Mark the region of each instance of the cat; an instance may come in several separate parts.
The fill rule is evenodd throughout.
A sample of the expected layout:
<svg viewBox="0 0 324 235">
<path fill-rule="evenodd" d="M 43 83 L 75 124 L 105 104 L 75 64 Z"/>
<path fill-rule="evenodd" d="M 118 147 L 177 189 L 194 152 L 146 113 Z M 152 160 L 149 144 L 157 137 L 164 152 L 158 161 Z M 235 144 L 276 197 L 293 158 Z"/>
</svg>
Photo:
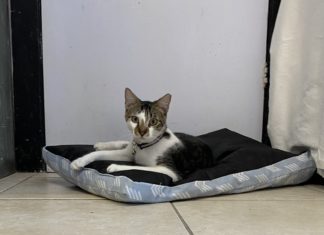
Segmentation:
<svg viewBox="0 0 324 235">
<path fill-rule="evenodd" d="M 211 148 L 198 138 L 187 134 L 179 133 L 173 133 L 167 126 L 167 115 L 172 96 L 168 94 L 153 102 L 140 100 L 129 88 L 125 88 L 125 118 L 127 125 L 133 136 L 132 142 L 123 141 L 101 142 L 94 144 L 96 150 L 75 160 L 71 163 L 71 167 L 75 170 L 79 170 L 94 161 L 100 160 L 121 161 L 132 162 L 137 165 L 126 165 L 112 164 L 108 166 L 107 171 L 109 173 L 118 171 L 133 170 L 141 170 L 161 173 L 169 176 L 175 182 L 187 176 L 191 173 L 198 169 L 207 168 L 213 166 L 213 158 Z"/>
</svg>

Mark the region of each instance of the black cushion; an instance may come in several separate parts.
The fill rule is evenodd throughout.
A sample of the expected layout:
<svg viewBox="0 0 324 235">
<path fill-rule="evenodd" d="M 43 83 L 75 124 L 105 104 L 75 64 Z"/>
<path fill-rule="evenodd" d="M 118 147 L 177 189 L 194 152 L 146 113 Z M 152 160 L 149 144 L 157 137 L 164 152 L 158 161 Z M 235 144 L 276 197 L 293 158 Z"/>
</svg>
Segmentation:
<svg viewBox="0 0 324 235">
<path fill-rule="evenodd" d="M 185 178 L 175 183 L 176 185 L 199 180 L 210 180 L 231 174 L 256 169 L 267 166 L 288 158 L 295 156 L 294 154 L 272 148 L 257 141 L 227 129 L 223 129 L 199 136 L 198 137 L 210 147 L 213 153 L 214 161 L 214 166 L 206 169 L 201 169 L 197 170 Z M 110 173 L 113 175 L 123 175 L 135 181 L 156 184 L 173 186 L 174 184 L 169 176 L 159 173 L 135 170 Z M 46 149 L 55 154 L 66 158 L 72 161 L 75 159 L 95 150 L 92 145 L 61 145 L 59 146 L 47 146 Z M 133 163 L 129 163 L 106 161 L 96 161 L 86 166 L 86 167 L 95 169 L 101 173 L 106 173 L 106 169 L 110 163 L 127 164 L 129 165 Z"/>
</svg>

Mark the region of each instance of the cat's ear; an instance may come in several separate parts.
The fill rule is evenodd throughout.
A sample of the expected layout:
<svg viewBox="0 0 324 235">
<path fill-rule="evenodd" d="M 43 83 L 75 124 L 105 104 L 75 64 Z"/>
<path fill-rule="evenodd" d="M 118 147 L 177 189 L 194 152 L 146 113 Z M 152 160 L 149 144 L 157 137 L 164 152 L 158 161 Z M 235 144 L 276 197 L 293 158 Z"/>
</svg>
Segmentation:
<svg viewBox="0 0 324 235">
<path fill-rule="evenodd" d="M 126 88 L 125 91 L 125 106 L 126 108 L 130 106 L 131 105 L 138 104 L 136 103 L 140 102 L 140 99 L 128 88 Z"/>
<path fill-rule="evenodd" d="M 169 94 L 167 94 L 165 95 L 156 101 L 154 103 L 161 109 L 165 112 L 165 114 L 168 112 L 170 103 L 171 101 L 171 95 Z"/>
</svg>

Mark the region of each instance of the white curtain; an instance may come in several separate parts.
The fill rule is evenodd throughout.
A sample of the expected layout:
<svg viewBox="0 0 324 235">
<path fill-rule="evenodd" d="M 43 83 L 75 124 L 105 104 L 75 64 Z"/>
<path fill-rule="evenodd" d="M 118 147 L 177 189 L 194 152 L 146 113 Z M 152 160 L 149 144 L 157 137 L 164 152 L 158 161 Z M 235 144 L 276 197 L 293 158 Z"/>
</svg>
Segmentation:
<svg viewBox="0 0 324 235">
<path fill-rule="evenodd" d="M 324 178 L 324 0 L 282 0 L 274 30 L 270 52 L 270 74 L 271 78 L 270 83 L 269 113 L 268 132 L 273 147 L 297 153 L 308 150 L 315 161 L 320 175 Z"/>
</svg>

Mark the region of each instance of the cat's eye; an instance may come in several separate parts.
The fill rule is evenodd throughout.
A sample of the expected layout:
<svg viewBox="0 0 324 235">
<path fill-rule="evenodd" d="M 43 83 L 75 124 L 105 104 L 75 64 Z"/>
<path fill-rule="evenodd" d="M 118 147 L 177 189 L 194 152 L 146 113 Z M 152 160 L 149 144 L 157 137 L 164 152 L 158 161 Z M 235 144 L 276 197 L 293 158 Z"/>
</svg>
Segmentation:
<svg viewBox="0 0 324 235">
<path fill-rule="evenodd" d="M 131 116 L 131 121 L 135 123 L 138 123 L 138 117 L 134 116 Z"/>
<path fill-rule="evenodd" d="M 152 118 L 150 121 L 150 125 L 153 126 L 157 125 L 158 124 L 158 120 L 156 118 Z"/>
</svg>

